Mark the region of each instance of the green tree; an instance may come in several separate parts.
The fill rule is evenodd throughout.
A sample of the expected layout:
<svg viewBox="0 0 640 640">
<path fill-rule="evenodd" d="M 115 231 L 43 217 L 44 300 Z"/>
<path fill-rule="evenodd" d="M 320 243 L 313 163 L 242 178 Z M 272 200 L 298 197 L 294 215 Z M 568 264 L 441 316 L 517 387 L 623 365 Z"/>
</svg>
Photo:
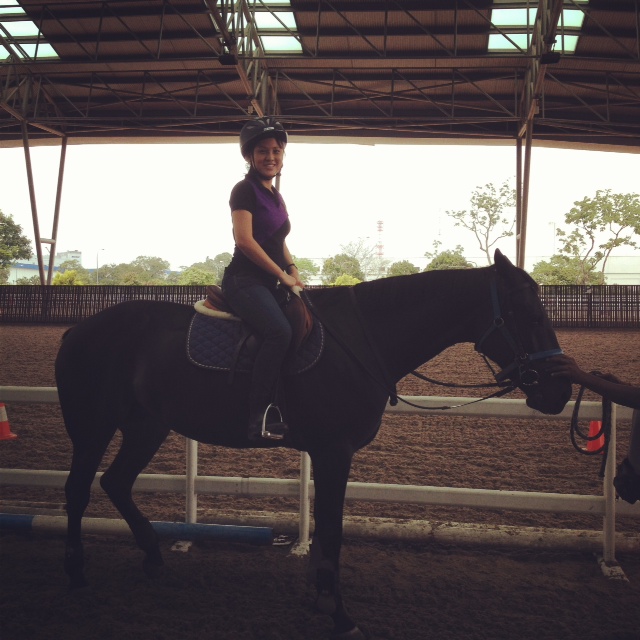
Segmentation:
<svg viewBox="0 0 640 640">
<path fill-rule="evenodd" d="M 387 277 L 405 275 L 409 275 L 414 274 L 419 272 L 419 268 L 407 260 L 393 262 L 389 267 L 387 271 Z"/>
<path fill-rule="evenodd" d="M 26 285 L 31 286 L 35 285 L 38 286 L 41 284 L 39 274 L 38 276 L 34 276 L 18 278 L 15 283 L 17 285 Z"/>
<path fill-rule="evenodd" d="M 124 273 L 124 271 L 127 265 L 123 263 L 119 265 L 112 263 L 107 263 L 100 265 L 99 270 L 98 285 L 118 285 L 123 284 L 122 280 Z"/>
<path fill-rule="evenodd" d="M 184 286 L 193 286 L 200 285 L 205 286 L 213 284 L 218 284 L 215 280 L 214 274 L 209 270 L 194 266 L 186 268 L 177 275 L 176 280 L 176 284 Z"/>
<path fill-rule="evenodd" d="M 158 257 L 140 256 L 130 263 L 112 264 L 106 264 L 100 267 L 99 280 L 99 285 L 127 285 L 131 286 L 154 285 L 163 285 L 169 283 L 169 273 L 170 263 Z"/>
<path fill-rule="evenodd" d="M 322 267 L 321 278 L 323 285 L 329 285 L 335 283 L 339 276 L 344 275 L 349 275 L 360 281 L 365 280 L 364 275 L 359 262 L 355 257 L 342 253 L 325 260 Z"/>
<path fill-rule="evenodd" d="M 78 271 L 71 269 L 67 269 L 66 271 L 57 273 L 52 280 L 52 285 L 70 285 L 81 286 L 89 284 L 82 276 Z"/>
<path fill-rule="evenodd" d="M 58 285 L 63 284 L 84 285 L 95 284 L 95 274 L 91 274 L 88 270 L 84 268 L 78 260 L 67 260 L 59 265 L 59 269 L 52 280 L 52 284 Z M 68 272 L 73 272 L 73 275 L 67 275 Z"/>
<path fill-rule="evenodd" d="M 467 269 L 475 266 L 466 259 L 463 254 L 463 247 L 458 244 L 454 250 L 439 251 L 440 242 L 436 240 L 434 243 L 434 252 L 426 252 L 424 256 L 431 259 L 423 271 L 428 271 L 454 269 Z"/>
<path fill-rule="evenodd" d="M 446 215 L 456 220 L 455 226 L 460 226 L 467 229 L 473 233 L 480 249 L 486 256 L 488 264 L 492 264 L 493 246 L 503 238 L 513 236 L 513 228 L 515 224 L 515 212 L 512 212 L 510 220 L 505 213 L 516 206 L 516 192 L 506 180 L 498 189 L 491 182 L 482 188 L 478 187 L 471 195 L 471 210 L 447 211 Z"/>
<path fill-rule="evenodd" d="M 580 263 L 581 269 L 577 284 L 587 284 L 591 273 L 600 265 L 600 271 L 604 273 L 608 258 L 615 249 L 622 246 L 638 247 L 635 236 L 640 236 L 640 196 L 636 194 L 614 194 L 609 190 L 598 190 L 594 198 L 587 198 L 574 202 L 574 206 L 565 216 L 565 223 L 576 225 L 571 231 L 557 229 L 557 235 L 561 241 L 560 253 L 573 258 Z"/>
<path fill-rule="evenodd" d="M 332 286 L 352 286 L 361 282 L 362 281 L 349 274 L 343 274 L 337 277 Z"/>
<path fill-rule="evenodd" d="M 604 284 L 604 273 L 596 271 L 593 265 L 585 272 L 585 265 L 579 257 L 573 257 L 565 255 L 556 254 L 548 261 L 541 261 L 535 264 L 531 274 L 533 278 L 538 284 L 545 285 L 564 285 L 587 284 Z"/>
<path fill-rule="evenodd" d="M 24 234 L 21 226 L 14 222 L 13 217 L 9 214 L 4 214 L 0 209 L 0 284 L 7 283 L 9 274 L 9 268 L 11 264 L 19 260 L 28 260 L 33 256 L 30 241 Z"/>
<path fill-rule="evenodd" d="M 198 262 L 193 264 L 189 267 L 180 268 L 184 271 L 188 269 L 196 269 L 207 272 L 211 274 L 206 284 L 220 284 L 226 267 L 230 262 L 233 256 L 229 253 L 225 252 L 217 255 L 212 259 L 207 256 L 206 260 L 202 262 Z M 178 280 L 180 279 L 178 275 Z"/>
<path fill-rule="evenodd" d="M 357 261 L 363 276 L 362 280 L 381 277 L 385 274 L 388 262 L 378 254 L 377 248 L 367 243 L 366 239 L 360 238 L 357 240 L 341 246 L 341 253 Z"/>
<path fill-rule="evenodd" d="M 311 259 L 292 256 L 293 260 L 297 267 L 302 281 L 306 283 L 310 281 L 316 277 L 320 271 L 320 269 Z"/>
<path fill-rule="evenodd" d="M 133 269 L 141 280 L 141 284 L 147 285 L 164 284 L 170 269 L 170 263 L 158 257 L 138 256 L 131 264 Z"/>
</svg>

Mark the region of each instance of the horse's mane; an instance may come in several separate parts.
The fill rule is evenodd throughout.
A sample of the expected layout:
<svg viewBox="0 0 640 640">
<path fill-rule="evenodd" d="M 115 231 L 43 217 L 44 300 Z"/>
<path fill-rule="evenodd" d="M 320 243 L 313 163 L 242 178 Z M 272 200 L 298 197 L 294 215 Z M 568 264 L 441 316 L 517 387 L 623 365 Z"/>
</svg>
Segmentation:
<svg viewBox="0 0 640 640">
<path fill-rule="evenodd" d="M 495 265 L 484 267 L 478 267 L 466 269 L 450 269 L 430 271 L 409 275 L 387 277 L 361 283 L 353 286 L 328 286 L 311 288 L 311 298 L 320 301 L 327 301 L 344 296 L 349 289 L 353 288 L 359 301 L 365 302 L 370 309 L 387 307 L 391 304 L 396 307 L 415 306 L 418 301 L 415 296 L 419 292 L 422 299 L 442 298 L 452 295 L 461 296 L 461 290 L 477 291 L 479 283 L 486 282 L 495 272 Z M 532 277 L 522 269 L 512 267 L 514 272 L 523 275 L 536 291 L 539 287 Z"/>
<path fill-rule="evenodd" d="M 489 272 L 494 267 L 480 267 L 482 268 L 436 270 L 410 275 L 388 277 L 356 285 L 357 294 L 359 299 L 366 299 L 373 303 L 378 300 L 380 304 L 388 305 L 389 303 L 399 306 L 405 304 L 416 305 L 415 295 L 418 291 L 423 295 L 428 296 L 436 294 L 445 295 L 458 292 L 460 288 L 485 280 Z"/>
</svg>

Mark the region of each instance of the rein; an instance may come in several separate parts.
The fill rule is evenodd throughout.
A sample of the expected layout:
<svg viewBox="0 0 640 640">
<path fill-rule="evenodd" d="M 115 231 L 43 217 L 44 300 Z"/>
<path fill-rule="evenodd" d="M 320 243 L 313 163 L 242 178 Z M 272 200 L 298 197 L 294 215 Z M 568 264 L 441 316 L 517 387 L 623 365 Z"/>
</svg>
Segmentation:
<svg viewBox="0 0 640 640">
<path fill-rule="evenodd" d="M 579 410 L 583 394 L 585 390 L 586 386 L 581 386 L 576 399 L 570 423 L 570 437 L 573 447 L 580 453 L 584 455 L 592 455 L 603 454 L 599 475 L 600 478 L 604 478 L 608 454 L 612 425 L 612 404 L 610 400 L 604 397 L 602 399 L 602 426 L 597 434 L 591 435 L 582 431 L 579 425 Z M 604 444 L 598 448 L 590 451 L 579 444 L 576 439 L 576 436 L 585 441 L 589 442 L 597 440 L 604 435 Z M 595 376 L 604 377 L 602 373 L 598 371 L 591 371 L 590 373 Z"/>
</svg>

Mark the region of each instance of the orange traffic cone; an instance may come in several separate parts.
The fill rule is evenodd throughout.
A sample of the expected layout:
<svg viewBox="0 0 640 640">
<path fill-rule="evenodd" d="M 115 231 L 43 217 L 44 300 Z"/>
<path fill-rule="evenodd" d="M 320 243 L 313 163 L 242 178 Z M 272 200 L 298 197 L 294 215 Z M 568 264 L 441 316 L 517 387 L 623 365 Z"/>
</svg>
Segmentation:
<svg viewBox="0 0 640 640">
<path fill-rule="evenodd" d="M 593 438 L 600 433 L 602 434 L 594 439 L 587 440 L 587 451 L 591 452 L 600 450 L 601 455 L 604 452 L 605 438 L 602 432 L 602 421 L 591 421 L 590 424 L 589 434 L 589 438 Z"/>
<path fill-rule="evenodd" d="M 10 427 L 7 416 L 6 409 L 4 403 L 0 403 L 0 440 L 9 440 L 14 439 L 18 437 L 16 434 L 12 433 Z"/>
</svg>

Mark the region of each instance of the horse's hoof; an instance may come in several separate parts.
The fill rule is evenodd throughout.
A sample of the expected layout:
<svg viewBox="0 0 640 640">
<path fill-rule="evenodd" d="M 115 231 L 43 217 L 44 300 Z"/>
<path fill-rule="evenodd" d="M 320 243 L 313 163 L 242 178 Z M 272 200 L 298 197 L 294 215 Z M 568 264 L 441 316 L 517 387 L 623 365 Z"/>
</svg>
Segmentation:
<svg viewBox="0 0 640 640">
<path fill-rule="evenodd" d="M 340 632 L 332 635 L 330 640 L 366 640 L 365 634 L 356 626 L 350 630 L 345 632 Z"/>
<path fill-rule="evenodd" d="M 148 578 L 154 579 L 158 578 L 161 574 L 164 566 L 164 562 L 160 559 L 160 561 L 156 560 L 152 560 L 146 557 L 143 561 L 143 569 Z"/>
</svg>

